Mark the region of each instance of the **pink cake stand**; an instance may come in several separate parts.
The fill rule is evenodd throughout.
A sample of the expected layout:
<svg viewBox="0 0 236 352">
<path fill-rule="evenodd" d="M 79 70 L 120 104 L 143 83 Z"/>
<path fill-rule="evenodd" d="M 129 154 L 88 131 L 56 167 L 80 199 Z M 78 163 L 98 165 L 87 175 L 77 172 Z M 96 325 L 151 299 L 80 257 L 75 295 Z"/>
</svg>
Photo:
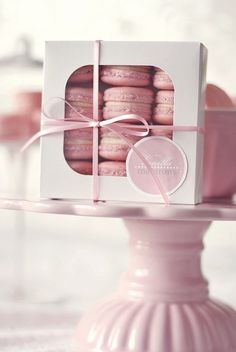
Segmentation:
<svg viewBox="0 0 236 352">
<path fill-rule="evenodd" d="M 118 292 L 111 297 L 93 307 L 80 321 L 76 337 L 77 351 L 82 352 L 230 352 L 236 352 L 236 312 L 226 305 L 209 297 L 208 284 L 201 271 L 201 253 L 203 249 L 202 239 L 212 221 L 223 220 L 236 221 L 236 205 L 231 202 L 208 202 L 196 206 L 184 205 L 171 205 L 104 202 L 93 203 L 88 201 L 73 201 L 51 200 L 33 201 L 2 199 L 0 203 L 0 208 L 60 214 L 70 214 L 84 216 L 115 217 L 123 218 L 130 235 L 129 249 L 130 255 L 128 271 L 123 275 Z"/>
</svg>

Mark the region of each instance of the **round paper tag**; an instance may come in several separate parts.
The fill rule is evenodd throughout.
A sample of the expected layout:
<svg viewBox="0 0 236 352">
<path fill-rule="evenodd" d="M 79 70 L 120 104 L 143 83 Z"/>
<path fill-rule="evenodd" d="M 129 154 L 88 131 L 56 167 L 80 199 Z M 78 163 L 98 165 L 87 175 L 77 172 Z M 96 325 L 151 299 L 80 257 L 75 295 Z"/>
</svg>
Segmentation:
<svg viewBox="0 0 236 352">
<path fill-rule="evenodd" d="M 187 174 L 187 158 L 183 151 L 176 143 L 169 139 L 164 137 L 158 137 L 154 136 L 144 138 L 137 142 L 135 146 L 148 162 L 155 174 L 159 179 L 167 194 L 170 194 L 176 191 L 183 183 Z M 152 195 L 159 195 L 160 192 L 151 174 L 139 156 L 131 149 L 129 152 L 126 162 L 127 175 L 130 182 L 139 190 Z"/>
</svg>

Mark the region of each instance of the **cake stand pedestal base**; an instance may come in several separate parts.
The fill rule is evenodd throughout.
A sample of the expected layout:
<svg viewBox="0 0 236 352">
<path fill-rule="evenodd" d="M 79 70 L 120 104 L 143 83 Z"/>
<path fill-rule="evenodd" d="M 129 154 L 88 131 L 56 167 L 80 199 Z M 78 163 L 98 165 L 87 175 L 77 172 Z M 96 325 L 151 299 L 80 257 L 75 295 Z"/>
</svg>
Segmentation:
<svg viewBox="0 0 236 352">
<path fill-rule="evenodd" d="M 156 203 L 129 203 L 56 200 L 28 200 L 7 198 L 0 200 L 0 208 L 48 213 L 117 218 L 126 218 L 125 223 L 130 233 L 130 256 L 129 271 L 123 276 L 118 293 L 95 306 L 81 319 L 76 338 L 76 351 L 82 352 L 236 352 L 236 312 L 220 302 L 210 299 L 208 295 L 208 284 L 201 272 L 201 263 L 202 239 L 212 220 L 236 221 L 236 204 L 231 200 L 210 200 L 197 205 L 179 205 L 175 204 L 168 206 Z"/>
<path fill-rule="evenodd" d="M 109 299 L 93 307 L 81 320 L 79 325 L 76 344 L 79 352 L 128 352 L 132 351 L 139 352 L 236 352 L 236 311 L 217 301 L 210 299 L 208 295 L 208 284 L 201 272 L 201 253 L 203 248 L 202 239 L 211 222 L 203 221 L 176 221 L 126 220 L 125 224 L 130 234 L 130 255 L 128 272 L 123 276 L 118 293 Z"/>
</svg>

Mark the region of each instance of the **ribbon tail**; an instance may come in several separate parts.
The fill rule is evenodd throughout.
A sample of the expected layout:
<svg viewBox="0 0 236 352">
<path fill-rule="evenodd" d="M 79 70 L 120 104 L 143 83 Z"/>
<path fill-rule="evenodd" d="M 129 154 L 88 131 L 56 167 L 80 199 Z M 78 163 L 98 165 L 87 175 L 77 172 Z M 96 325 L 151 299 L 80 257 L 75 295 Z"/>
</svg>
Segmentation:
<svg viewBox="0 0 236 352">
<path fill-rule="evenodd" d="M 23 152 L 30 146 L 38 139 L 44 136 L 52 134 L 55 134 L 67 131 L 74 130 L 82 128 L 88 128 L 92 127 L 92 121 L 88 122 L 66 122 L 63 120 L 58 120 L 57 125 L 53 125 L 53 127 L 47 128 L 38 132 L 29 139 L 22 147 L 20 151 Z"/>
<path fill-rule="evenodd" d="M 21 147 L 20 151 L 21 153 L 25 151 L 27 149 L 42 136 L 48 134 L 46 133 L 42 133 L 44 132 L 40 131 L 38 132 L 34 135 Z"/>
</svg>

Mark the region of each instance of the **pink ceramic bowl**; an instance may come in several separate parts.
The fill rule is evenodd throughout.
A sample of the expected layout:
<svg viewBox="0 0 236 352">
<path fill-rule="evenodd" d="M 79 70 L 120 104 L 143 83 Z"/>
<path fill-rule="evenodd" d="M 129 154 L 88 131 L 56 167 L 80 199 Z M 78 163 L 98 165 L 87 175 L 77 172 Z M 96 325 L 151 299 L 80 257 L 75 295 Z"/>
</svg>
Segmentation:
<svg viewBox="0 0 236 352">
<path fill-rule="evenodd" d="M 221 198 L 232 197 L 235 192 L 236 194 L 236 109 L 225 109 L 220 110 L 214 109 L 208 109 L 205 114 L 205 144 L 203 189 L 203 198 Z"/>
</svg>

